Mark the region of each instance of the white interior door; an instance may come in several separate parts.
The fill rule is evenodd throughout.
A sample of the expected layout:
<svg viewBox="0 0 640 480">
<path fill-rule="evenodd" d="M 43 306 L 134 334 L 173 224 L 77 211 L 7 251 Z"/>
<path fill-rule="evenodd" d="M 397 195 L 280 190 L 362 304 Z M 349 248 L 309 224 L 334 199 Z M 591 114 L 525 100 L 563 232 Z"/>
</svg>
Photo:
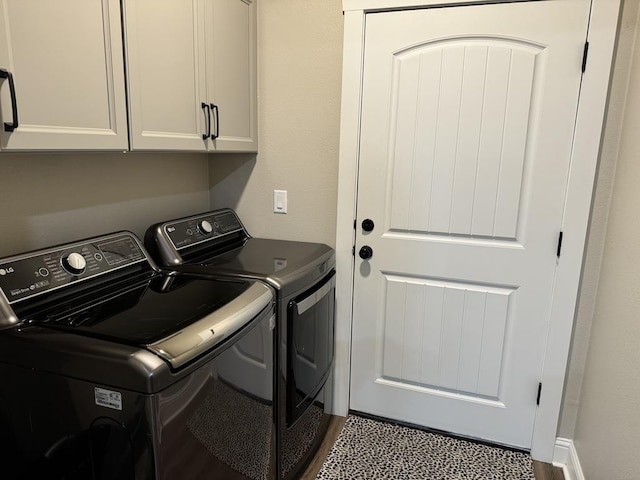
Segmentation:
<svg viewBox="0 0 640 480">
<path fill-rule="evenodd" d="M 366 14 L 366 26 L 358 191 L 350 409 L 524 448 L 530 448 L 556 267 L 556 256 L 580 85 L 582 55 L 588 23 L 589 1 L 557 0 L 468 6 Z M 358 258 L 358 250 L 365 245 L 372 247 L 373 255 L 368 261 Z M 370 233 L 359 225 L 367 217 L 376 224 Z"/>
</svg>

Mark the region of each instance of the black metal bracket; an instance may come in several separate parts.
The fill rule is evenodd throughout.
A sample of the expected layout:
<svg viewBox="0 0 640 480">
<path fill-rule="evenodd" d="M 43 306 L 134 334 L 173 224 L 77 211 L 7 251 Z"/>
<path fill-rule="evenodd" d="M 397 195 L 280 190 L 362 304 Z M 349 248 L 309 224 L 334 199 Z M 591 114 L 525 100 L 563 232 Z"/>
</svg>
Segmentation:
<svg viewBox="0 0 640 480">
<path fill-rule="evenodd" d="M 538 386 L 537 396 L 536 401 L 536 405 L 539 405 L 540 403 L 541 394 L 542 388 L 542 383 L 540 382 Z"/>
<path fill-rule="evenodd" d="M 583 53 L 582 66 L 582 72 L 583 74 L 586 70 L 587 59 L 589 47 L 589 42 L 585 42 Z"/>
<path fill-rule="evenodd" d="M 560 231 L 558 239 L 557 250 L 557 257 L 559 258 L 561 254 L 562 243 L 563 239 L 563 233 L 564 232 Z"/>
</svg>

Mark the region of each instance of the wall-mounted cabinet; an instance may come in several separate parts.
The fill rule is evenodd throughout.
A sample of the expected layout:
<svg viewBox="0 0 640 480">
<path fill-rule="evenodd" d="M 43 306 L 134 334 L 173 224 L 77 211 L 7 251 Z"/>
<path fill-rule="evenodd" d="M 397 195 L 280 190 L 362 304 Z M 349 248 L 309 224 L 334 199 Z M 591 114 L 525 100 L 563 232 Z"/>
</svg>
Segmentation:
<svg viewBox="0 0 640 480">
<path fill-rule="evenodd" d="M 256 34 L 256 3 L 250 0 L 186 0 L 179 2 L 157 2 L 153 0 L 124 0 L 131 150 L 247 151 L 257 151 Z"/>
<path fill-rule="evenodd" d="M 0 68 L 3 72 L 0 76 L 0 150 L 13 151 L 38 150 L 123 150 L 128 149 L 124 70 L 119 0 L 58 0 L 54 2 L 27 2 L 19 0 L 0 0 Z"/>
</svg>

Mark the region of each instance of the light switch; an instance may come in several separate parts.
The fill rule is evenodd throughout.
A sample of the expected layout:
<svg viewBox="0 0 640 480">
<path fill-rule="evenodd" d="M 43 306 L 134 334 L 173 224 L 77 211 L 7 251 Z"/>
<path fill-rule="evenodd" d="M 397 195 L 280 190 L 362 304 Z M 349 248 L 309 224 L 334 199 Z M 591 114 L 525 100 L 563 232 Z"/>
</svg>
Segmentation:
<svg viewBox="0 0 640 480">
<path fill-rule="evenodd" d="M 278 213 L 285 214 L 287 213 L 287 190 L 274 190 L 274 207 L 273 209 L 274 213 Z"/>
</svg>

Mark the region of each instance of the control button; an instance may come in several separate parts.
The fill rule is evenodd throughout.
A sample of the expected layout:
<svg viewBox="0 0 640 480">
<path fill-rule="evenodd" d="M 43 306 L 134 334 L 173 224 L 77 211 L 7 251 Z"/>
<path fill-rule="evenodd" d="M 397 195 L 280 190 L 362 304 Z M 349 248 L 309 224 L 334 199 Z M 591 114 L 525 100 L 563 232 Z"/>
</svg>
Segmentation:
<svg viewBox="0 0 640 480">
<path fill-rule="evenodd" d="M 0 269 L 0 275 L 3 276 L 7 274 L 7 271 L 4 269 Z"/>
<path fill-rule="evenodd" d="M 193 231 L 191 229 L 187 229 L 186 232 L 186 234 L 190 236 L 193 235 Z"/>
<path fill-rule="evenodd" d="M 211 223 L 206 220 L 203 220 L 198 223 L 198 229 L 204 234 L 209 234 L 212 232 L 213 228 L 211 224 Z"/>
<path fill-rule="evenodd" d="M 49 270 L 43 267 L 38 270 L 39 275 L 43 277 L 47 277 L 49 274 L 50 273 Z"/>
<path fill-rule="evenodd" d="M 68 272 L 74 275 L 79 275 L 85 270 L 86 266 L 86 261 L 83 255 L 76 252 L 72 252 L 62 258 L 61 262 L 64 269 Z"/>
<path fill-rule="evenodd" d="M 96 253 L 95 252 L 94 257 L 95 260 L 100 262 L 103 261 L 103 255 L 100 253 Z"/>
</svg>

